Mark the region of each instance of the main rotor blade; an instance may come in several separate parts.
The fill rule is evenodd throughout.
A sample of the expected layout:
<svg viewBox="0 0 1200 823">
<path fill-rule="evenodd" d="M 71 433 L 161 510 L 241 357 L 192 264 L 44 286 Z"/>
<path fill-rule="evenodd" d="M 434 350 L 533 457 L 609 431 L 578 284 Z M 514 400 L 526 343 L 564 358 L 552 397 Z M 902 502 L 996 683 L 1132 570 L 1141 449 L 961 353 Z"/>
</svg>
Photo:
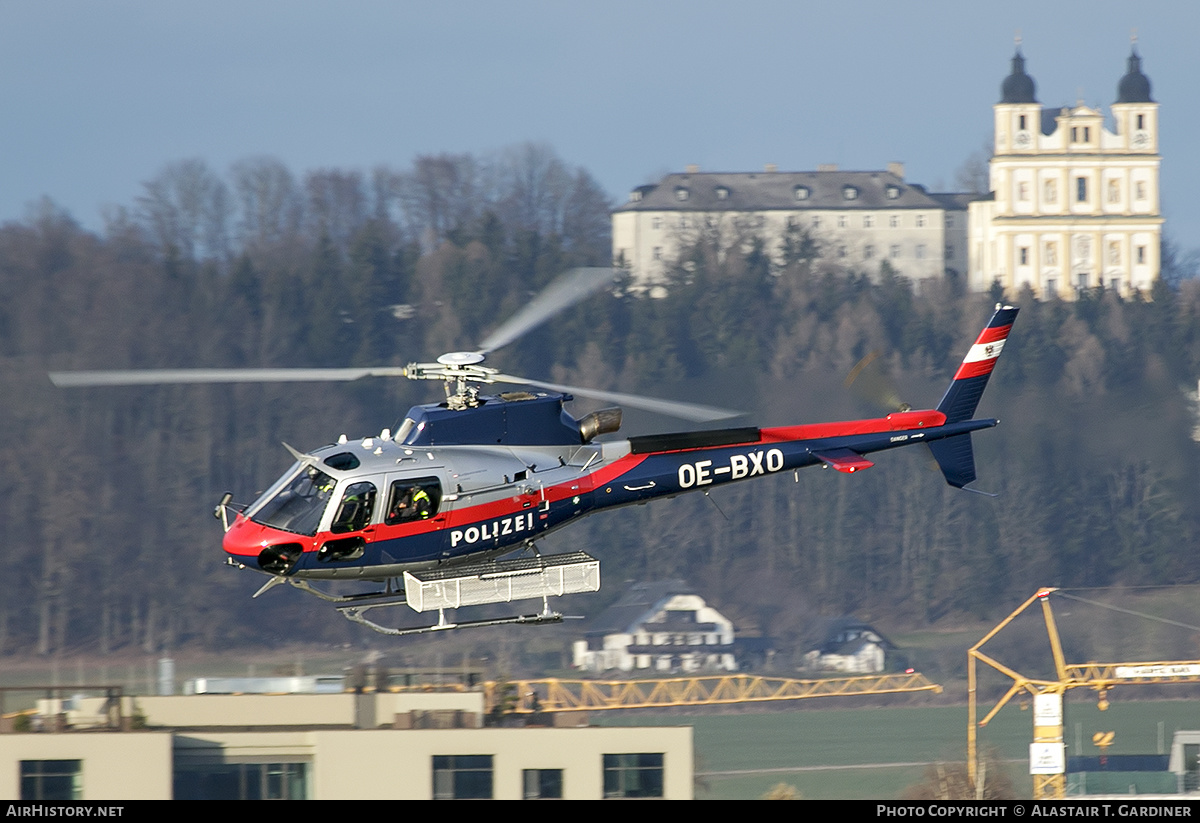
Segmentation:
<svg viewBox="0 0 1200 823">
<path fill-rule="evenodd" d="M 173 384 L 198 384 L 264 382 L 307 382 L 352 381 L 367 377 L 385 377 L 406 376 L 404 367 L 378 367 L 334 369 L 297 369 L 277 368 L 255 369 L 176 369 L 52 372 L 49 376 L 54 385 L 61 388 Z"/>
<path fill-rule="evenodd" d="M 554 281 L 520 310 L 491 333 L 479 346 L 479 353 L 487 353 L 503 347 L 556 314 L 614 282 L 614 269 L 601 267 L 571 269 Z"/>
<path fill-rule="evenodd" d="M 684 419 L 699 422 L 715 421 L 740 416 L 743 412 L 676 401 L 672 401 L 635 395 L 562 385 L 502 374 L 492 375 L 494 381 L 542 388 L 557 392 L 573 394 Z"/>
</svg>

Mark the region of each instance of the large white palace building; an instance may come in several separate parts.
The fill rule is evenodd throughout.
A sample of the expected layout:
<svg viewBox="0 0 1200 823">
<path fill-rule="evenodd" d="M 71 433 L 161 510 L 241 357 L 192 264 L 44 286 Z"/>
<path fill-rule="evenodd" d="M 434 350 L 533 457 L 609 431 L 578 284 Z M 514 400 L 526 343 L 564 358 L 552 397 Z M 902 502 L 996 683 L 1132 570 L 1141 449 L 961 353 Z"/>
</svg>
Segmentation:
<svg viewBox="0 0 1200 823">
<path fill-rule="evenodd" d="M 1036 99 L 1034 81 L 1025 71 L 1025 61 L 1019 50 L 1012 60 L 1012 71 L 1002 84 L 1002 100 L 995 105 L 994 154 L 990 163 L 990 197 L 969 204 L 969 284 L 972 289 L 985 290 L 997 281 L 1011 291 L 1028 286 L 1039 296 L 1073 297 L 1079 290 L 1103 287 L 1127 295 L 1135 289 L 1147 292 L 1159 275 L 1162 219 L 1159 197 L 1158 110 L 1135 49 L 1128 60 L 1128 72 L 1120 79 L 1109 125 L 1102 110 L 1079 103 L 1073 107 L 1042 107 Z"/>
<path fill-rule="evenodd" d="M 900 274 L 918 282 L 951 274 L 965 276 L 969 289 L 986 292 L 996 282 L 1013 293 L 1028 285 L 1039 297 L 1073 298 L 1081 290 L 1103 286 L 1129 296 L 1135 289 L 1147 293 L 1158 277 L 1162 219 L 1159 202 L 1158 110 L 1136 51 L 1132 53 L 1109 114 L 1080 102 L 1074 107 L 1044 107 L 1036 100 L 1035 85 L 1018 50 L 995 107 L 994 153 L 989 166 L 990 194 L 934 193 L 905 179 L 902 163 L 876 171 L 846 171 L 822 165 L 816 171 L 782 172 L 769 165 L 763 172 L 715 173 L 692 168 L 632 190 L 628 201 L 611 214 L 614 264 L 628 268 L 636 282 L 653 286 L 681 261 L 681 251 L 706 238 L 727 249 L 757 239 L 776 263 L 784 263 L 800 234 L 812 239 L 821 258 L 844 268 L 875 275 L 885 260 Z"/>
</svg>

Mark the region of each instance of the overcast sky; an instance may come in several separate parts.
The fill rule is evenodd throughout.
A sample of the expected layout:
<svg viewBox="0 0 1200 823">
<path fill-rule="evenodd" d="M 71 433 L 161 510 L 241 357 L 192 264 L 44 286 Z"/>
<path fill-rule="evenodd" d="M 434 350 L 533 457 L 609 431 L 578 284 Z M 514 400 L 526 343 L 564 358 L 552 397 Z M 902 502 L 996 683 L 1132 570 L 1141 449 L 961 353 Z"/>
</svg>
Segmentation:
<svg viewBox="0 0 1200 823">
<path fill-rule="evenodd" d="M 695 162 L 704 170 L 751 171 L 773 162 L 782 170 L 807 170 L 836 162 L 844 169 L 882 169 L 890 161 L 905 162 L 908 180 L 934 188 L 951 187 L 956 169 L 991 137 L 991 118 L 1019 31 L 1040 103 L 1111 105 L 1129 53 L 1132 29 L 1161 112 L 1162 190 L 1167 233 L 1186 247 L 1200 247 L 1200 173 L 1195 136 L 1200 135 L 1200 13 L 1194 0 L 1009 2 L 863 0 L 859 2 L 664 0 L 458 0 L 339 0 L 206 0 L 189 3 L 154 0 L 0 0 L 0 222 L 23 218 L 30 203 L 47 195 L 89 227 L 99 228 L 105 204 L 132 205 L 144 182 L 171 161 L 199 157 L 222 173 L 238 158 L 276 156 L 298 173 L 317 168 L 405 167 L 418 153 L 487 152 L 527 140 L 548 143 L 569 163 L 587 168 L 618 201 L 633 187 Z"/>
</svg>

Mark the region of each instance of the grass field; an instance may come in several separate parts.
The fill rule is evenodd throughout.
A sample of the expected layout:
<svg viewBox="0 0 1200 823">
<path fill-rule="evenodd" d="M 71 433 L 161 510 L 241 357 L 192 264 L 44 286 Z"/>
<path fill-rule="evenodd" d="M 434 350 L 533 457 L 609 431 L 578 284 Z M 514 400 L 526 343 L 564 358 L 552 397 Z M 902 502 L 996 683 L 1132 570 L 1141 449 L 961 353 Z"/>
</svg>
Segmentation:
<svg viewBox="0 0 1200 823">
<path fill-rule="evenodd" d="M 780 782 L 796 787 L 806 799 L 893 799 L 921 778 L 929 762 L 965 761 L 967 721 L 966 706 L 782 711 L 713 715 L 656 715 L 626 712 L 619 716 L 592 715 L 592 722 L 599 725 L 692 725 L 695 730 L 697 798 L 755 799 Z M 1150 754 L 1169 751 L 1173 731 L 1200 728 L 1200 703 L 1192 701 L 1116 702 L 1105 713 L 1083 699 L 1067 702 L 1066 733 L 1069 754 L 1099 754 L 1090 741 L 1097 731 L 1115 731 L 1115 740 L 1109 754 Z M 1032 714 L 1016 705 L 1007 707 L 980 734 L 981 747 L 994 748 L 1021 793 L 1031 793 L 1031 782 L 1026 770 L 1032 733 Z"/>
</svg>

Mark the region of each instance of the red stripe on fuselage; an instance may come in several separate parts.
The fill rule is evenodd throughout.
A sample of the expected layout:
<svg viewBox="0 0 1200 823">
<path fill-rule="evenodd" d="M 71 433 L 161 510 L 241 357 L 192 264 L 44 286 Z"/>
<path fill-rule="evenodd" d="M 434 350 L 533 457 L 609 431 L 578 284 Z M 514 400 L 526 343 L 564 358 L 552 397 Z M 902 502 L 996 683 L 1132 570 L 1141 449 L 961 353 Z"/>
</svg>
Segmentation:
<svg viewBox="0 0 1200 823">
<path fill-rule="evenodd" d="M 766 443 L 805 440 L 824 439 L 843 436 L 933 428 L 945 424 L 946 418 L 944 414 L 935 410 L 898 413 L 886 417 L 863 420 L 801 425 L 763 429 L 760 442 Z"/>
</svg>

